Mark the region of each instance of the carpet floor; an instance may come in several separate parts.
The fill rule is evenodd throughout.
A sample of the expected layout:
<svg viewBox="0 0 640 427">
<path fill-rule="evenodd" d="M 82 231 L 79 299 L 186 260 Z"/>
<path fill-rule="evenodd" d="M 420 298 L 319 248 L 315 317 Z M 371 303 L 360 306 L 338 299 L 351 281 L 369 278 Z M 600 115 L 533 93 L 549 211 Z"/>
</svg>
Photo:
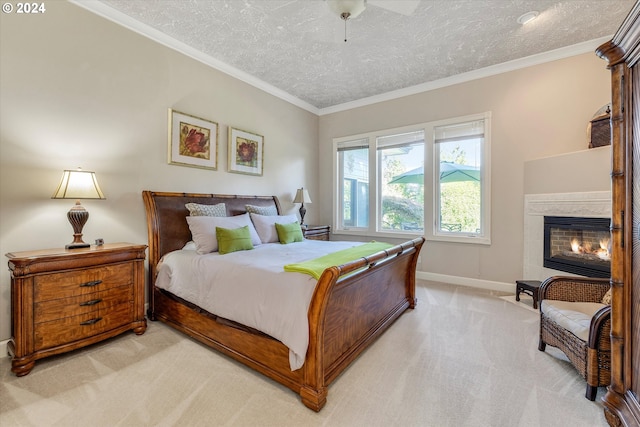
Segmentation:
<svg viewBox="0 0 640 427">
<path fill-rule="evenodd" d="M 537 350 L 539 317 L 536 311 L 507 300 L 504 293 L 419 281 L 417 289 L 418 306 L 404 314 L 330 386 L 327 404 L 318 414 L 306 408 L 295 393 L 234 361 L 213 351 L 159 322 L 150 322 L 146 333 L 141 336 L 129 333 L 74 352 L 38 361 L 30 375 L 18 378 L 10 372 L 10 359 L 0 358 L 0 426 L 393 426 L 528 426 L 563 427 L 606 426 L 601 399 L 606 389 L 600 387 L 595 403 L 584 398 L 586 383 L 557 349 L 547 346 L 546 353 Z"/>
</svg>

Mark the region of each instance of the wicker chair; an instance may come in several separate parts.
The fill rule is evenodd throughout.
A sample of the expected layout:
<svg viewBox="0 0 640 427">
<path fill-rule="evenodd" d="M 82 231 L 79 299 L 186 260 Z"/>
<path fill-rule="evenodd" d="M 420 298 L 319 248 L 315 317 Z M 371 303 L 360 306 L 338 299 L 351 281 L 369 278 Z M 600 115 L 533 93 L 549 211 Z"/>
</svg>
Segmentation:
<svg viewBox="0 0 640 427">
<path fill-rule="evenodd" d="M 581 339 L 566 328 L 574 326 L 567 326 L 563 314 L 572 309 L 576 306 L 568 303 L 601 303 L 604 296 L 610 287 L 609 279 L 573 277 L 556 277 L 550 278 L 543 282 L 539 290 L 540 308 L 540 335 L 538 349 L 544 352 L 547 344 L 558 348 L 566 355 L 573 365 L 585 379 L 587 384 L 585 397 L 592 401 L 596 399 L 597 387 L 609 385 L 611 381 L 610 358 L 611 343 L 610 338 L 611 322 L 610 318 L 611 306 L 606 304 L 601 307 L 594 305 L 587 305 L 591 311 L 596 311 L 592 315 L 588 332 L 584 329 Z M 565 322 L 564 328 L 551 318 Z M 558 309 L 563 310 L 560 320 L 557 316 Z M 584 311 L 582 306 L 578 311 Z M 577 315 L 575 311 L 569 314 Z"/>
</svg>

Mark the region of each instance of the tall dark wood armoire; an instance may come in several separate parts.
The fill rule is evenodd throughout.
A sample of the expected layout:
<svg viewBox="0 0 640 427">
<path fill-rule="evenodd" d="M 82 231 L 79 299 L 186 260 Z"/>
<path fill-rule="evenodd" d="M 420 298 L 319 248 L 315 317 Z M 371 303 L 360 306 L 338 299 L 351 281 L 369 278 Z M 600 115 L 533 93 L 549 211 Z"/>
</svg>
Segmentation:
<svg viewBox="0 0 640 427">
<path fill-rule="evenodd" d="M 612 144 L 612 219 L 611 224 L 612 246 L 611 281 L 612 286 L 611 353 L 611 383 L 604 398 L 605 414 L 608 423 L 613 426 L 640 426 L 640 229 L 640 13 L 640 0 L 635 5 L 612 39 L 597 49 L 597 54 L 607 61 L 612 74 L 612 103 L 611 122 Z"/>
</svg>

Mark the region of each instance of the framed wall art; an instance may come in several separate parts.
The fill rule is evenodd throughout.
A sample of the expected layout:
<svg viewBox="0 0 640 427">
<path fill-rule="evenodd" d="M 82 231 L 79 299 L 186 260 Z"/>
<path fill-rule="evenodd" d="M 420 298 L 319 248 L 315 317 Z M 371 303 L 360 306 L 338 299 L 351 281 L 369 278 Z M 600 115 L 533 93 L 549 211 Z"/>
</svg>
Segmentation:
<svg viewBox="0 0 640 427">
<path fill-rule="evenodd" d="M 263 174 L 263 159 L 264 137 L 254 133 L 229 127 L 228 150 L 228 172 L 262 176 Z"/>
<path fill-rule="evenodd" d="M 168 163 L 170 164 L 216 170 L 217 170 L 218 123 L 169 109 L 169 132 Z"/>
</svg>

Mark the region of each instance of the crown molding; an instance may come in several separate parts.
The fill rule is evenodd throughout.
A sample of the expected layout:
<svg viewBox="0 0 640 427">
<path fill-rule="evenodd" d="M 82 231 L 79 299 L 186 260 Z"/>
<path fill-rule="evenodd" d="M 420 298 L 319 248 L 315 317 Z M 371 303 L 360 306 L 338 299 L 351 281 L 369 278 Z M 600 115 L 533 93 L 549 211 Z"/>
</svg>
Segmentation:
<svg viewBox="0 0 640 427">
<path fill-rule="evenodd" d="M 586 53 L 592 52 L 604 42 L 611 40 L 611 35 L 577 44 L 522 58 L 437 80 L 377 95 L 346 103 L 320 109 L 319 116 L 330 114 L 399 98 L 471 81 L 537 65 Z"/>
<path fill-rule="evenodd" d="M 97 0 L 68 0 L 73 4 L 124 27 L 213 68 L 314 114 L 321 116 L 396 99 L 499 74 L 594 51 L 599 46 L 607 41 L 611 40 L 612 36 L 604 37 L 515 60 L 433 81 L 333 106 L 320 109 L 280 89 L 228 64 L 203 53 L 159 31 L 128 16 Z"/>
<path fill-rule="evenodd" d="M 97 0 L 69 0 L 69 2 L 126 28 L 187 56 L 226 74 L 301 108 L 318 115 L 320 110 L 316 107 L 280 89 L 228 64 L 203 53 L 143 23 L 128 16 Z"/>
</svg>

